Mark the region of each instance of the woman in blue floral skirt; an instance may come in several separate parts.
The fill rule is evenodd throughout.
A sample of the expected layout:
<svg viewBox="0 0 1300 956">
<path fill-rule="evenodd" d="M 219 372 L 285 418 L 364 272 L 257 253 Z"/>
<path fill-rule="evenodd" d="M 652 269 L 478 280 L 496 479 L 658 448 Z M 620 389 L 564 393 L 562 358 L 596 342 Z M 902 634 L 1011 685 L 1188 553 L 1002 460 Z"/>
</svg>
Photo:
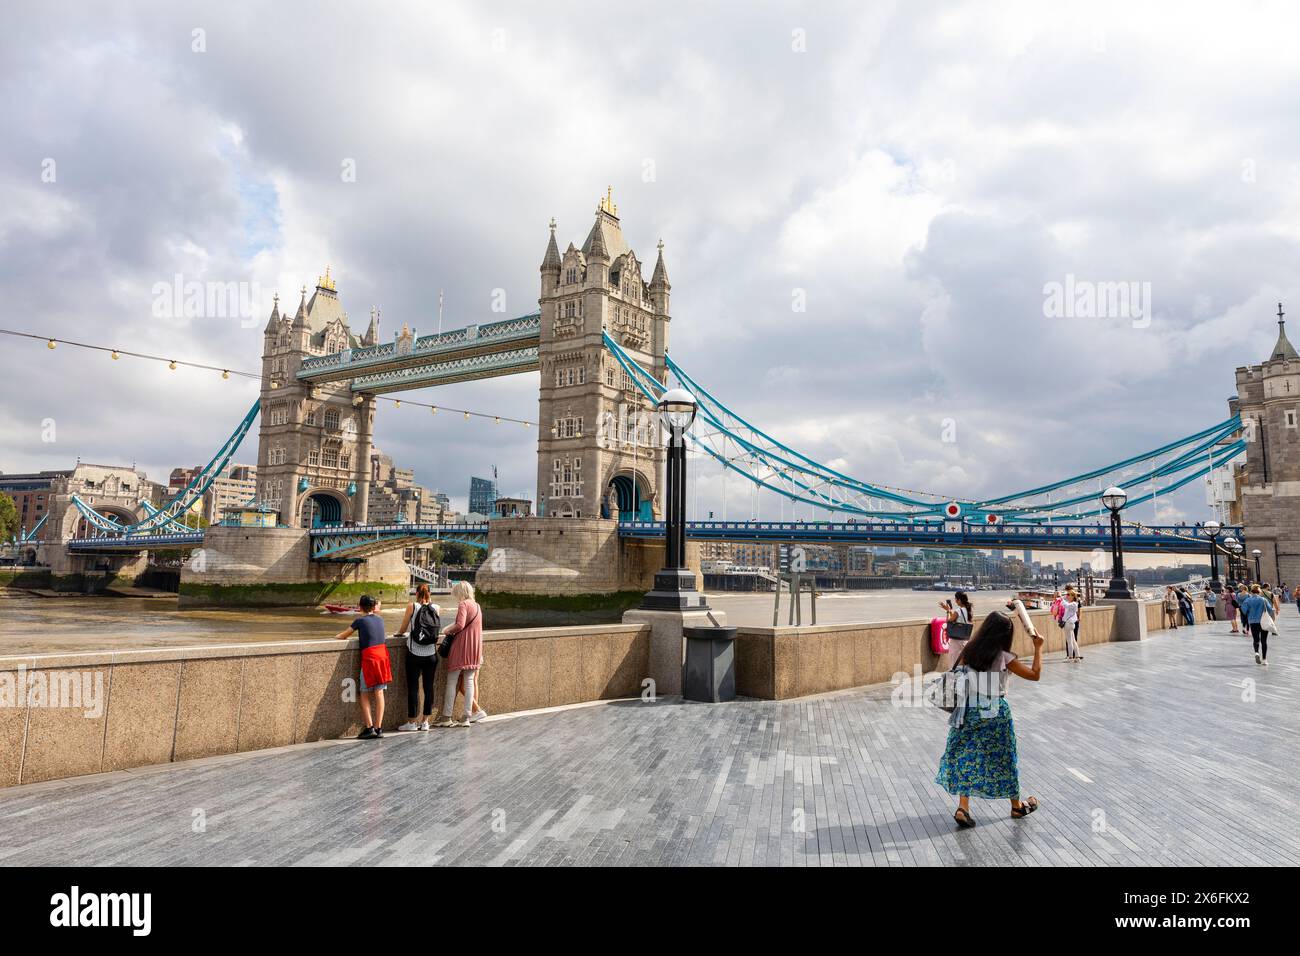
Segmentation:
<svg viewBox="0 0 1300 956">
<path fill-rule="evenodd" d="M 1005 692 L 1009 673 L 1036 682 L 1040 676 L 1043 640 L 1036 632 L 1031 634 L 1034 648 L 1032 665 L 1026 666 L 1010 652 L 1015 627 L 1010 616 L 999 612 L 988 615 L 958 658 L 956 668 L 965 675 L 964 690 L 951 717 L 946 746 L 935 781 L 960 799 L 954 818 L 960 828 L 976 826 L 968 808 L 971 795 L 992 799 L 1010 799 L 1012 818 L 1022 818 L 1038 808 L 1035 796 L 1021 802 L 1015 731 Z"/>
</svg>

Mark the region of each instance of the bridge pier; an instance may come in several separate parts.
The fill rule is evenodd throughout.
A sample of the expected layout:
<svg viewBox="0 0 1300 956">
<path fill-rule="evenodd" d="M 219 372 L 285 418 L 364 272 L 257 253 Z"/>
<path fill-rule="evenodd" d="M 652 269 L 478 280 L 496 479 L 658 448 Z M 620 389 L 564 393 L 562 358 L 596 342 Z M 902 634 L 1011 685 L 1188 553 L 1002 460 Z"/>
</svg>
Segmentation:
<svg viewBox="0 0 1300 956">
<path fill-rule="evenodd" d="M 178 604 L 180 608 L 312 606 L 328 601 L 353 605 L 363 592 L 390 603 L 406 601 L 410 574 L 399 549 L 352 562 L 312 562 L 309 535 L 307 529 L 211 526 L 206 530 L 202 549 L 197 549 L 182 571 Z"/>
<path fill-rule="evenodd" d="M 514 626 L 610 622 L 620 620 L 623 612 L 636 607 L 653 584 L 654 573 L 664 565 L 664 541 L 620 537 L 616 519 L 531 517 L 498 519 L 489 523 L 488 542 L 489 554 L 476 575 L 476 588 L 494 626 Z M 687 541 L 687 565 L 699 574 L 700 552 L 698 544 Z"/>
</svg>

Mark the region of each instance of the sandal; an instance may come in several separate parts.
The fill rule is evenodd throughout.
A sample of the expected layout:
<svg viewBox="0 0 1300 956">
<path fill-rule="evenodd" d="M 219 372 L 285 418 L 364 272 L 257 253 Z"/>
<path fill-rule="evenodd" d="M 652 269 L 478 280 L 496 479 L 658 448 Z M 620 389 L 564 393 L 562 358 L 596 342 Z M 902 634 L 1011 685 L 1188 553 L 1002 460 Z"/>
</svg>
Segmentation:
<svg viewBox="0 0 1300 956">
<path fill-rule="evenodd" d="M 1018 807 L 1011 808 L 1011 817 L 1017 819 L 1022 818 L 1035 811 L 1038 807 L 1038 802 L 1035 797 L 1031 796 Z"/>
<path fill-rule="evenodd" d="M 954 814 L 954 819 L 960 828 L 972 828 L 976 826 L 975 822 L 968 812 L 963 808 L 959 807 Z"/>
</svg>

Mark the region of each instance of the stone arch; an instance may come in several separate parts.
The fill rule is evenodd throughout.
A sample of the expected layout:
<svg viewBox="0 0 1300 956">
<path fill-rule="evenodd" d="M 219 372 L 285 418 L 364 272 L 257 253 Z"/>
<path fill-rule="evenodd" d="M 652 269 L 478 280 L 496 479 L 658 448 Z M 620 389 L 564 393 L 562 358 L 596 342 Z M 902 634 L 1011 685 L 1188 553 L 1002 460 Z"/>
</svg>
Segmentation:
<svg viewBox="0 0 1300 956">
<path fill-rule="evenodd" d="M 123 505 L 104 502 L 97 502 L 88 505 L 99 514 L 127 525 L 135 523 L 143 518 L 139 510 Z M 70 536 L 79 538 L 92 536 L 98 532 L 74 505 L 69 504 L 65 515 L 70 521 Z"/>
<path fill-rule="evenodd" d="M 654 520 L 655 482 L 639 467 L 614 466 L 610 471 L 602 485 L 602 517 L 616 517 L 620 520 Z"/>
<path fill-rule="evenodd" d="M 351 500 L 341 490 L 325 487 L 308 488 L 300 497 L 298 511 L 301 527 L 341 526 L 351 519 Z"/>
</svg>

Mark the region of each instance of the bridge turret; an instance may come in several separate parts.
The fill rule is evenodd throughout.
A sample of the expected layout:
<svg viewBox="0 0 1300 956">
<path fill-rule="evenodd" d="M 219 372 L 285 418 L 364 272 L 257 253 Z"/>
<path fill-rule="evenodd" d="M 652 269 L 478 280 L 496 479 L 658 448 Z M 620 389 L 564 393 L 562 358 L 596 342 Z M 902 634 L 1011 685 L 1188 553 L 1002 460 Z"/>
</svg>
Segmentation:
<svg viewBox="0 0 1300 956">
<path fill-rule="evenodd" d="M 273 308 L 264 331 L 264 336 L 275 336 L 279 334 L 282 319 L 278 307 L 278 303 L 279 297 L 277 292 L 273 297 Z"/>
<path fill-rule="evenodd" d="M 305 360 L 340 351 L 353 343 L 334 280 L 328 268 L 309 299 L 304 285 L 299 308 L 291 321 L 276 308 L 266 330 L 263 355 L 257 501 L 279 513 L 279 523 L 292 527 L 366 519 L 374 396 L 352 394 L 350 380 L 312 384 L 296 377 Z M 369 345 L 377 341 L 378 312 L 372 311 Z"/>
<path fill-rule="evenodd" d="M 664 380 L 664 351 L 668 284 L 665 270 L 660 263 L 658 293 L 644 282 L 639 261 L 625 239 L 610 191 L 597 207 L 595 220 L 580 250 L 570 244 L 562 255 L 555 245 L 558 273 L 549 247 L 543 264 L 539 302 L 541 314 L 538 473 L 538 515 L 576 518 L 649 516 L 659 509 L 659 487 L 664 457 L 650 413 L 650 406 L 604 345 L 606 332 L 657 378 Z"/>
<path fill-rule="evenodd" d="M 1238 494 L 1247 548 L 1261 550 L 1261 571 L 1264 582 L 1293 584 L 1300 579 L 1300 357 L 1285 334 L 1284 313 L 1279 302 L 1277 315 L 1278 337 L 1268 357 L 1260 364 L 1236 369 L 1237 398 L 1228 407 L 1241 416 L 1247 442 L 1244 475 Z"/>
<path fill-rule="evenodd" d="M 543 296 L 553 293 L 559 282 L 561 271 L 561 260 L 555 236 L 556 222 L 552 217 L 549 226 L 550 232 L 548 244 L 540 267 L 542 291 Z"/>
<path fill-rule="evenodd" d="M 378 344 L 379 338 L 379 310 L 372 306 L 370 313 L 370 322 L 366 332 L 361 341 L 362 346 L 373 346 Z"/>
<path fill-rule="evenodd" d="M 671 288 L 667 275 L 663 255 L 664 244 L 661 238 L 658 243 L 658 256 L 649 286 L 652 300 L 657 314 L 666 316 L 670 313 L 669 302 L 669 295 Z"/>
</svg>

